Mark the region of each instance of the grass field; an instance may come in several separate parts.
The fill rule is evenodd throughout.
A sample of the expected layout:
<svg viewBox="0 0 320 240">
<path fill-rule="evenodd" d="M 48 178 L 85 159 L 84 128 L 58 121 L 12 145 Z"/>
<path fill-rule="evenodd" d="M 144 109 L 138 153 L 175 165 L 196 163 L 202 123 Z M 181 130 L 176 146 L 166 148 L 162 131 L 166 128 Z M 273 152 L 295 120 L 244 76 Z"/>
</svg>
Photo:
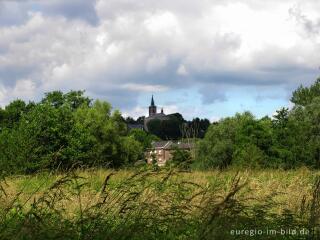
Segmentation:
<svg viewBox="0 0 320 240">
<path fill-rule="evenodd" d="M 1 180 L 0 209 L 0 239 L 319 239 L 320 197 L 320 185 L 319 180 L 320 172 L 303 169 L 286 171 L 280 170 L 238 170 L 198 172 L 186 172 L 175 169 L 164 169 L 158 170 L 148 169 L 115 171 L 102 169 L 80 170 L 63 174 L 42 173 L 30 176 L 12 176 Z"/>
</svg>

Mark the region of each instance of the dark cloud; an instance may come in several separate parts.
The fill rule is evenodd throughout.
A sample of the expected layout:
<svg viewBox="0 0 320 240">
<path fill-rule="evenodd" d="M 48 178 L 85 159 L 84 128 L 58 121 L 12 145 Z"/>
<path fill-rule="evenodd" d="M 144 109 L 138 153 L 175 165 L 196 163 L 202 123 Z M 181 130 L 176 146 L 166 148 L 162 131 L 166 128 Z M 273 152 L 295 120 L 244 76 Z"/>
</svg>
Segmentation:
<svg viewBox="0 0 320 240">
<path fill-rule="evenodd" d="M 62 16 L 70 20 L 74 19 L 78 19 L 83 20 L 93 25 L 96 25 L 100 22 L 95 9 L 96 0 L 51 0 L 47 1 L 37 0 L 38 1 L 30 0 L 14 0 L 10 1 L 0 1 L 0 26 L 5 26 L 20 25 L 24 23 L 29 17 L 29 12 L 40 12 L 45 15 L 54 16 Z"/>
<path fill-rule="evenodd" d="M 42 13 L 52 15 L 61 15 L 69 19 L 79 19 L 84 20 L 93 25 L 97 25 L 99 23 L 99 19 L 96 13 L 95 8 L 96 0 L 50 0 L 52 1 L 39 2 L 35 3 L 34 8 L 39 9 Z"/>
<path fill-rule="evenodd" d="M 24 23 L 28 17 L 28 4 L 18 1 L 0 1 L 0 27 L 3 26 L 7 27 L 9 26 L 20 25 Z"/>
<path fill-rule="evenodd" d="M 212 104 L 216 102 L 222 102 L 227 101 L 226 90 L 225 88 L 220 85 L 209 84 L 204 87 L 202 87 L 199 91 L 202 97 L 202 103 L 205 104 Z"/>
<path fill-rule="evenodd" d="M 284 44 L 286 38 L 274 34 L 259 36 L 260 25 L 255 26 L 237 25 L 242 20 L 237 11 L 264 11 L 264 3 L 253 4 L 257 1 L 250 0 L 247 9 L 245 0 L 212 1 L 172 0 L 157 1 L 99 0 L 95 1 L 85 0 L 68 0 L 0 2 L 0 93 L 3 97 L 2 89 L 9 95 L 19 81 L 20 87 L 29 86 L 30 96 L 33 90 L 36 97 L 44 92 L 59 89 L 66 91 L 73 89 L 86 89 L 90 96 L 107 100 L 117 107 L 124 109 L 133 108 L 137 103 L 139 95 L 150 92 L 151 87 L 175 91 L 183 89 L 196 89 L 201 96 L 203 103 L 208 104 L 227 100 L 229 88 L 255 87 L 263 92 L 265 88 L 282 88 L 289 89 L 315 78 L 317 71 L 315 64 L 318 60 L 315 52 L 320 51 L 320 45 L 314 42 L 305 44 L 304 39 L 297 35 L 297 41 L 288 46 Z M 309 20 L 308 16 L 294 12 L 296 18 L 311 35 L 319 34 L 319 22 Z M 260 101 L 265 95 L 261 93 L 255 100 Z M 264 12 L 261 17 L 269 16 Z M 34 85 L 27 81 L 21 80 L 30 80 Z M 8 100 L 0 100 L 0 103 Z M 274 0 L 272 4 L 278 3 Z"/>
<path fill-rule="evenodd" d="M 212 83 L 216 83 L 225 85 L 238 86 L 273 86 L 281 84 L 281 81 L 278 76 L 272 73 L 268 73 L 257 71 L 220 71 L 222 72 L 216 71 L 218 72 L 198 73 L 194 75 L 194 79 L 196 79 L 200 82 L 209 84 Z M 282 80 L 287 80 L 286 78 Z"/>
<path fill-rule="evenodd" d="M 33 66 L 6 66 L 4 67 L 0 66 L 0 84 L 11 88 L 15 86 L 17 81 L 20 79 L 22 79 L 30 77 L 35 70 L 35 67 Z"/>
<path fill-rule="evenodd" d="M 107 101 L 112 104 L 112 106 L 116 109 L 128 110 L 131 109 L 137 105 L 137 95 L 135 92 L 123 90 L 121 89 L 111 89 L 113 88 L 108 89 L 104 89 L 92 88 L 93 89 L 88 89 L 87 94 L 95 98 Z"/>
</svg>

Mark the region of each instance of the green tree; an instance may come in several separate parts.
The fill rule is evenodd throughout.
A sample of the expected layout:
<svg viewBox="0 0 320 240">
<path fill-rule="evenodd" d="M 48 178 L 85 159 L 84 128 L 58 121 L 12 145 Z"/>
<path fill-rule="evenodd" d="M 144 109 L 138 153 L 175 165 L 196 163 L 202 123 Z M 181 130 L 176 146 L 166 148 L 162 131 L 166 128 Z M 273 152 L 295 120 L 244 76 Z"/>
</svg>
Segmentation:
<svg viewBox="0 0 320 240">
<path fill-rule="evenodd" d="M 137 118 L 136 123 L 144 125 L 145 116 L 141 116 Z"/>
<path fill-rule="evenodd" d="M 146 148 L 151 148 L 152 145 L 150 144 L 154 141 L 159 141 L 160 139 L 156 136 L 149 133 L 143 130 L 139 129 L 133 129 L 129 131 L 129 136 L 134 136 L 132 137 L 142 145 L 144 150 L 148 149 Z"/>
<path fill-rule="evenodd" d="M 135 152 L 133 153 L 129 151 L 134 150 L 128 145 L 136 146 L 139 151 L 141 151 L 140 145 L 137 147 L 139 143 L 132 138 L 126 136 L 127 130 L 126 124 L 125 124 L 119 111 L 111 112 L 111 104 L 97 100 L 94 103 L 92 107 L 90 107 L 83 105 L 75 112 L 76 123 L 89 131 L 91 138 L 94 143 L 91 152 L 91 158 L 95 165 L 109 166 L 114 167 L 119 167 L 130 162 L 133 162 L 137 160 L 139 154 Z"/>
<path fill-rule="evenodd" d="M 64 96 L 66 103 L 70 105 L 73 110 L 77 109 L 78 108 L 83 105 L 87 106 L 91 106 L 90 105 L 92 101 L 91 99 L 85 96 L 84 95 L 85 91 L 71 91 L 67 93 Z"/>
<path fill-rule="evenodd" d="M 181 126 L 184 122 L 183 118 L 180 114 L 170 115 L 169 119 L 164 120 L 156 119 L 150 120 L 147 125 L 148 131 L 152 134 L 164 140 L 173 139 L 178 139 L 182 137 L 182 134 L 180 130 Z"/>
<path fill-rule="evenodd" d="M 6 149 L 1 150 L 7 158 L 2 161 L 7 162 L 11 162 L 18 166 L 21 171 L 29 173 L 44 169 L 68 168 L 76 162 L 86 158 L 86 153 L 90 146 L 89 138 L 86 134 L 85 129 L 81 129 L 75 124 L 72 111 L 67 105 L 59 108 L 55 108 L 48 104 L 38 104 L 28 114 L 24 114 L 16 127 L 10 131 L 5 131 L 0 135 L 1 146 L 8 144 Z M 5 138 L 9 138 L 8 142 Z M 15 151 L 14 155 L 11 153 Z"/>
<path fill-rule="evenodd" d="M 175 166 L 176 166 L 183 169 L 190 169 L 192 162 L 192 157 L 190 151 L 177 148 L 176 147 L 172 153 L 172 158 L 170 162 Z"/>
<path fill-rule="evenodd" d="M 53 91 L 51 92 L 45 93 L 45 97 L 41 100 L 41 103 L 50 105 L 51 106 L 56 108 L 60 107 L 65 103 L 65 99 L 64 95 L 62 91 Z"/>
<path fill-rule="evenodd" d="M 303 87 L 302 85 L 297 89 L 293 92 L 291 99 L 291 103 L 292 102 L 297 105 L 305 106 L 309 104 L 313 101 L 314 98 L 319 97 L 320 97 L 320 78 L 319 78 L 315 81 L 314 85 L 313 83 L 310 87 Z"/>
<path fill-rule="evenodd" d="M 3 128 L 4 128 L 5 124 L 5 110 L 0 107 L 0 133 Z"/>
<path fill-rule="evenodd" d="M 231 164 L 233 155 L 237 128 L 238 127 L 235 118 L 225 118 L 215 125 L 211 124 L 205 136 L 202 140 L 198 142 L 197 152 L 196 157 L 197 161 L 195 164 L 199 167 L 203 169 L 214 168 L 218 168 L 222 169 L 225 168 Z"/>
<path fill-rule="evenodd" d="M 163 139 L 164 137 L 164 133 L 163 135 L 162 129 L 161 120 L 157 119 L 152 119 L 154 120 L 150 120 L 147 124 L 147 128 L 150 133 L 157 136 L 158 137 Z"/>
<path fill-rule="evenodd" d="M 311 104 L 304 107 L 295 107 L 290 115 L 289 122 L 291 123 L 290 128 L 290 139 L 287 138 L 287 141 L 291 139 L 291 150 L 294 156 L 295 161 L 300 165 L 306 165 L 318 168 L 320 167 L 320 139 L 319 135 L 320 127 L 320 98 L 314 98 Z"/>
<path fill-rule="evenodd" d="M 74 110 L 78 108 L 83 105 L 89 106 L 91 103 L 91 99 L 85 96 L 84 95 L 85 91 L 71 91 L 65 94 L 61 91 L 53 91 L 51 92 L 45 93 L 45 97 L 42 99 L 41 103 L 49 104 L 53 107 L 58 108 L 62 106 L 63 105 L 68 105 Z"/>
<path fill-rule="evenodd" d="M 13 101 L 6 106 L 4 112 L 2 113 L 3 121 L 3 127 L 6 127 L 11 128 L 17 123 L 18 123 L 22 115 L 28 111 L 29 109 L 27 105 L 23 100 L 18 99 Z"/>
<path fill-rule="evenodd" d="M 248 166 L 255 167 L 262 166 L 266 166 L 270 164 L 268 154 L 273 143 L 272 134 L 272 121 L 268 118 L 257 120 L 249 111 L 242 114 L 237 114 L 233 117 L 223 119 L 217 124 L 212 124 L 209 128 L 203 140 L 199 141 L 197 149 L 197 155 L 198 165 L 202 168 L 216 168 L 224 169 L 232 164 L 234 165 L 247 167 Z"/>
</svg>

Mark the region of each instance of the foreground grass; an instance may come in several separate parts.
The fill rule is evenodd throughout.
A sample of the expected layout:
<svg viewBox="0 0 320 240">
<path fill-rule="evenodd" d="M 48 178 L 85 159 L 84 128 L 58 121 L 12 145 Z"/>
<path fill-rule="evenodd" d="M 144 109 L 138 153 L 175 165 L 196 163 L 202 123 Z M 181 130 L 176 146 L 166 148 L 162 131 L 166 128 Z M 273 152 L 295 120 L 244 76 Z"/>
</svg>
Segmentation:
<svg viewBox="0 0 320 240">
<path fill-rule="evenodd" d="M 57 174 L 43 173 L 31 176 L 15 176 L 1 180 L 0 201 L 0 239 L 161 239 L 318 239 L 318 230 L 320 213 L 320 183 L 318 179 L 319 172 L 303 169 L 287 171 L 277 170 L 238 170 L 198 172 L 182 172 L 176 169 L 164 169 L 158 170 L 148 169 L 115 171 L 102 169 L 97 169 Z"/>
</svg>

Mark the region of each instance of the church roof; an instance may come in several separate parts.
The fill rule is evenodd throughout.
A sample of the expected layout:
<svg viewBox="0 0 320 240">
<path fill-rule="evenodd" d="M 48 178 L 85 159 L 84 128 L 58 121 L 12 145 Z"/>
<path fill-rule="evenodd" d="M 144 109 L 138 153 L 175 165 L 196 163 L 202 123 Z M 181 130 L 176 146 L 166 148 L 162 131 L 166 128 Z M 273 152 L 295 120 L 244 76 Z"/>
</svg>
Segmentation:
<svg viewBox="0 0 320 240">
<path fill-rule="evenodd" d="M 153 95 L 152 94 L 151 105 L 151 106 L 155 106 L 154 101 Z"/>
<path fill-rule="evenodd" d="M 167 120 L 169 119 L 168 115 L 166 115 L 163 113 L 157 113 L 155 114 L 154 114 L 150 116 L 145 118 L 145 120 L 158 119 Z"/>
</svg>

